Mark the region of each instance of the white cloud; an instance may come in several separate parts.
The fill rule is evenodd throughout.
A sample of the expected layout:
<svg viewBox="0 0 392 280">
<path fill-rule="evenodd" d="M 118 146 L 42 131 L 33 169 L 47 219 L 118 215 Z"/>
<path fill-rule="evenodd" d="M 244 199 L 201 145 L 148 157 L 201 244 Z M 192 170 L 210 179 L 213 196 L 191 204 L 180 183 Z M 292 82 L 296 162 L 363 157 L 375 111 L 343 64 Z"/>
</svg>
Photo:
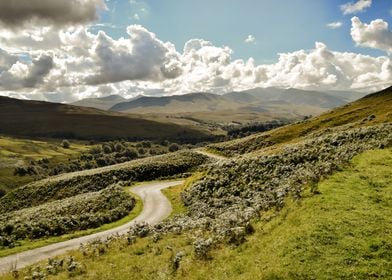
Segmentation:
<svg viewBox="0 0 392 280">
<path fill-rule="evenodd" d="M 22 30 L 0 31 L 0 94 L 24 97 L 46 99 L 54 101 L 70 101 L 91 96 L 118 94 L 129 97 L 142 93 L 156 95 L 204 91 L 220 93 L 257 87 L 293 87 L 307 89 L 363 90 L 378 89 L 389 85 L 392 77 L 392 60 L 386 56 L 374 57 L 352 53 L 331 51 L 324 43 L 316 43 L 315 48 L 311 50 L 300 50 L 293 52 L 279 54 L 277 63 L 263 64 L 256 64 L 252 58 L 247 60 L 233 59 L 233 51 L 228 47 L 218 47 L 207 41 L 200 39 L 193 39 L 187 42 L 182 51 L 177 51 L 172 43 L 162 41 L 153 33 L 139 25 L 132 25 L 127 28 L 127 34 L 125 38 L 114 39 L 101 31 L 96 34 L 89 32 L 87 27 L 72 27 L 59 30 L 53 27 L 42 29 L 32 27 Z M 21 58 L 19 53 L 32 57 L 31 61 Z"/>
<path fill-rule="evenodd" d="M 254 44 L 256 42 L 256 38 L 252 35 L 248 35 L 246 39 L 244 41 L 245 43 L 250 44 Z"/>
<path fill-rule="evenodd" d="M 20 61 L 14 56 L 10 55 L 6 53 L 0 49 L 0 61 L 3 67 L 0 68 L 0 89 L 7 90 L 13 90 L 25 88 L 33 88 L 42 83 L 44 79 L 49 73 L 53 67 L 53 60 L 51 56 L 45 55 L 33 59 L 31 63 L 24 63 Z M 7 65 L 8 63 L 8 67 L 2 68 Z"/>
<path fill-rule="evenodd" d="M 368 8 L 372 5 L 372 0 L 359 0 L 356 2 L 351 2 L 341 5 L 340 8 L 344 15 L 350 14 L 354 14 L 360 12 L 361 12 Z"/>
<path fill-rule="evenodd" d="M 362 23 L 358 17 L 354 17 L 350 20 L 352 21 L 351 34 L 353 40 L 358 46 L 374 48 L 379 49 L 392 53 L 392 32 L 388 28 L 388 23 L 381 19 L 377 19 L 370 22 L 370 24 Z"/>
<path fill-rule="evenodd" d="M 122 38 L 118 40 L 114 40 L 103 32 L 99 32 L 94 39 L 94 45 L 90 52 L 92 52 L 92 56 L 96 63 L 95 72 L 86 79 L 87 83 L 92 84 L 98 84 L 128 80 L 143 80 L 158 81 L 160 80 L 174 78 L 181 74 L 181 68 L 177 53 L 173 45 L 169 43 L 165 43 L 156 38 L 155 34 L 138 25 L 132 25 L 127 28 L 127 32 L 131 39 Z"/>
<path fill-rule="evenodd" d="M 335 21 L 337 22 L 332 22 L 327 24 L 327 27 L 331 29 L 337 29 L 343 26 L 343 23 L 340 21 Z"/>
</svg>

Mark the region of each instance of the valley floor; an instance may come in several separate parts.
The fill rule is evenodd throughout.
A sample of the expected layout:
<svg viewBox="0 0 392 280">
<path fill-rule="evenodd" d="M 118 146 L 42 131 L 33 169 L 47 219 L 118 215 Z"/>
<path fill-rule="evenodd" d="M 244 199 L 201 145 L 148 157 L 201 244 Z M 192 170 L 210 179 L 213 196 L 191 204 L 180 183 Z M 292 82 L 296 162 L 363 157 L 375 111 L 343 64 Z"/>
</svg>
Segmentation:
<svg viewBox="0 0 392 280">
<path fill-rule="evenodd" d="M 139 239 L 132 246 L 119 239 L 111 243 L 108 250 L 100 256 L 84 256 L 81 251 L 72 252 L 73 257 L 83 268 L 80 273 L 61 272 L 57 275 L 48 277 L 52 279 L 116 279 L 274 279 L 392 279 L 392 149 L 367 151 L 353 159 L 350 165 L 319 183 L 312 191 L 306 189 L 301 200 L 293 201 L 289 198 L 285 207 L 279 212 L 272 211 L 264 214 L 261 221 L 254 223 L 255 233 L 243 244 L 235 248 L 225 247 L 215 248 L 211 253 L 211 259 L 202 261 L 195 258 L 192 243 L 193 239 L 197 233 L 192 233 L 177 235 L 171 234 L 158 241 L 150 237 Z M 10 275 L 3 279 L 13 279 Z M 26 269 L 20 276 L 22 280 Z M 178 255 L 179 262 L 174 261 Z M 41 270 L 45 271 L 46 263 Z"/>
</svg>

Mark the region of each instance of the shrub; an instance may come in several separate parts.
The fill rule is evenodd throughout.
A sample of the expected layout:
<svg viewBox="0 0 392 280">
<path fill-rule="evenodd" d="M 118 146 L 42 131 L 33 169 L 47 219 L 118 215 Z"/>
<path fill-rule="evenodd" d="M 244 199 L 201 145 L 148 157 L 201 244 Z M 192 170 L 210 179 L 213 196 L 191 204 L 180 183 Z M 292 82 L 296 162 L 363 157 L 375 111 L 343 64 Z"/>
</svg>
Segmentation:
<svg viewBox="0 0 392 280">
<path fill-rule="evenodd" d="M 0 187 L 0 198 L 6 194 L 8 192 L 2 187 Z"/>
<path fill-rule="evenodd" d="M 61 146 L 65 149 L 71 148 L 70 147 L 70 142 L 67 140 L 63 140 L 61 144 Z"/>
<path fill-rule="evenodd" d="M 314 186 L 320 179 L 330 174 L 355 156 L 367 150 L 392 146 L 392 124 L 383 124 L 381 125 L 359 128 L 340 127 L 319 133 L 310 134 L 301 142 L 284 146 L 274 153 L 252 157 L 236 158 L 210 167 L 203 178 L 186 189 L 181 195 L 183 202 L 187 207 L 188 211 L 185 215 L 175 217 L 171 222 L 163 223 L 156 227 L 163 231 L 170 231 L 197 228 L 209 231 L 215 235 L 218 241 L 234 245 L 244 242 L 247 234 L 251 233 L 253 229 L 250 224 L 251 219 L 259 217 L 261 211 L 265 211 L 273 208 L 278 210 L 282 208 L 288 195 L 298 199 L 302 194 L 305 185 L 310 186 L 312 192 L 317 195 L 318 191 Z"/>
<path fill-rule="evenodd" d="M 188 151 L 184 151 L 175 153 L 141 159 L 101 168 L 66 174 L 53 178 L 34 182 L 11 191 L 4 196 L 0 198 L 0 213 L 5 213 L 39 205 L 49 201 L 62 199 L 80 194 L 99 191 L 107 187 L 120 181 L 128 182 L 139 181 L 148 181 L 163 177 L 184 173 L 205 163 L 208 159 L 206 156 Z"/>
<path fill-rule="evenodd" d="M 11 212 L 1 215 L 0 220 L 0 236 L 6 239 L 2 241 L 0 245 L 7 246 L 6 243 L 10 243 L 10 238 L 16 240 L 28 238 L 33 239 L 40 238 L 46 236 L 58 236 L 72 231 L 98 227 L 103 224 L 117 220 L 128 214 L 134 206 L 135 200 L 131 197 L 119 186 L 112 186 L 98 192 L 83 194 L 61 200 L 46 203 L 39 206 Z"/>
<path fill-rule="evenodd" d="M 210 255 L 210 251 L 212 248 L 213 243 L 212 239 L 206 239 L 198 238 L 193 244 L 194 251 L 196 259 L 203 260 L 207 260 L 211 258 Z"/>
<path fill-rule="evenodd" d="M 174 152 L 179 150 L 179 148 L 180 148 L 178 144 L 174 143 L 173 143 L 168 147 L 170 148 L 168 148 L 170 152 Z"/>
</svg>

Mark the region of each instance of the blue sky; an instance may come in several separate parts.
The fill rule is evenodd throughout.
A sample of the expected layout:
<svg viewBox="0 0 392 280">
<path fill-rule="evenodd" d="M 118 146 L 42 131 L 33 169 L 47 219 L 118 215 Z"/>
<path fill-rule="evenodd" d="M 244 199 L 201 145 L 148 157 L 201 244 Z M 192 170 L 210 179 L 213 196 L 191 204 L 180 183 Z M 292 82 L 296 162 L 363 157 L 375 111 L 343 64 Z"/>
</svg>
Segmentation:
<svg viewBox="0 0 392 280">
<path fill-rule="evenodd" d="M 201 92 L 223 93 L 261 87 L 294 88 L 325 91 L 331 90 L 373 92 L 392 85 L 392 0 L 174 0 L 18 0 L 18 5 L 11 5 L 6 1 L 0 1 L 0 94 L 21 98 L 70 102 L 83 98 L 104 96 L 116 94 L 129 98 L 140 94 L 149 95 L 168 95 Z"/>
<path fill-rule="evenodd" d="M 113 27 L 99 27 L 115 38 L 126 36 L 125 27 L 131 24 L 140 24 L 156 34 L 162 41 L 170 41 L 176 45 L 177 50 L 181 51 L 186 41 L 195 38 L 199 38 L 210 41 L 217 46 L 228 46 L 234 50 L 233 58 L 244 58 L 253 57 L 257 63 L 275 62 L 278 58 L 277 53 L 294 51 L 300 49 L 310 49 L 314 47 L 314 41 L 320 41 L 324 43 L 331 49 L 338 51 L 346 51 L 367 54 L 375 56 L 382 55 L 382 51 L 366 48 L 356 47 L 350 35 L 351 19 L 352 15 L 343 15 L 340 6 L 348 2 L 347 0 L 215 0 L 200 0 L 196 1 L 186 0 L 166 0 L 162 1 L 150 0 L 143 1 L 137 0 L 111 0 L 106 2 L 108 10 L 101 13 L 100 23 L 111 23 Z M 356 14 L 362 21 L 367 22 L 380 17 L 391 24 L 392 0 L 374 0 L 371 7 Z M 341 21 L 343 26 L 337 29 L 327 28 L 326 23 Z M 256 40 L 254 44 L 245 44 L 244 39 L 250 34 L 254 36 Z"/>
</svg>

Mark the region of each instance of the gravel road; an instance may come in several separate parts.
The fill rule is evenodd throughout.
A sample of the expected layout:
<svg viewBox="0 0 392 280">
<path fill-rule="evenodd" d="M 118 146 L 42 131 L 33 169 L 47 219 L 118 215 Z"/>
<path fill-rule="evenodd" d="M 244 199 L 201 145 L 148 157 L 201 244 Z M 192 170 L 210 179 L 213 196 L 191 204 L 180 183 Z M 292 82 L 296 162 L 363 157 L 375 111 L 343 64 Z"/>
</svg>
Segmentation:
<svg viewBox="0 0 392 280">
<path fill-rule="evenodd" d="M 16 254 L 0 258 L 0 274 L 9 272 L 12 264 L 15 264 L 18 269 L 48 258 L 63 254 L 70 250 L 78 248 L 82 242 L 84 243 L 98 239 L 102 239 L 113 234 L 122 234 L 126 233 L 131 225 L 140 222 L 146 222 L 150 224 L 154 224 L 163 220 L 169 216 L 172 210 L 169 200 L 162 194 L 161 190 L 173 186 L 183 183 L 183 181 L 172 181 L 168 182 L 156 182 L 141 184 L 131 188 L 131 191 L 141 197 L 143 204 L 143 209 L 140 215 L 130 222 L 116 228 L 101 232 L 42 247 L 26 251 Z"/>
</svg>

